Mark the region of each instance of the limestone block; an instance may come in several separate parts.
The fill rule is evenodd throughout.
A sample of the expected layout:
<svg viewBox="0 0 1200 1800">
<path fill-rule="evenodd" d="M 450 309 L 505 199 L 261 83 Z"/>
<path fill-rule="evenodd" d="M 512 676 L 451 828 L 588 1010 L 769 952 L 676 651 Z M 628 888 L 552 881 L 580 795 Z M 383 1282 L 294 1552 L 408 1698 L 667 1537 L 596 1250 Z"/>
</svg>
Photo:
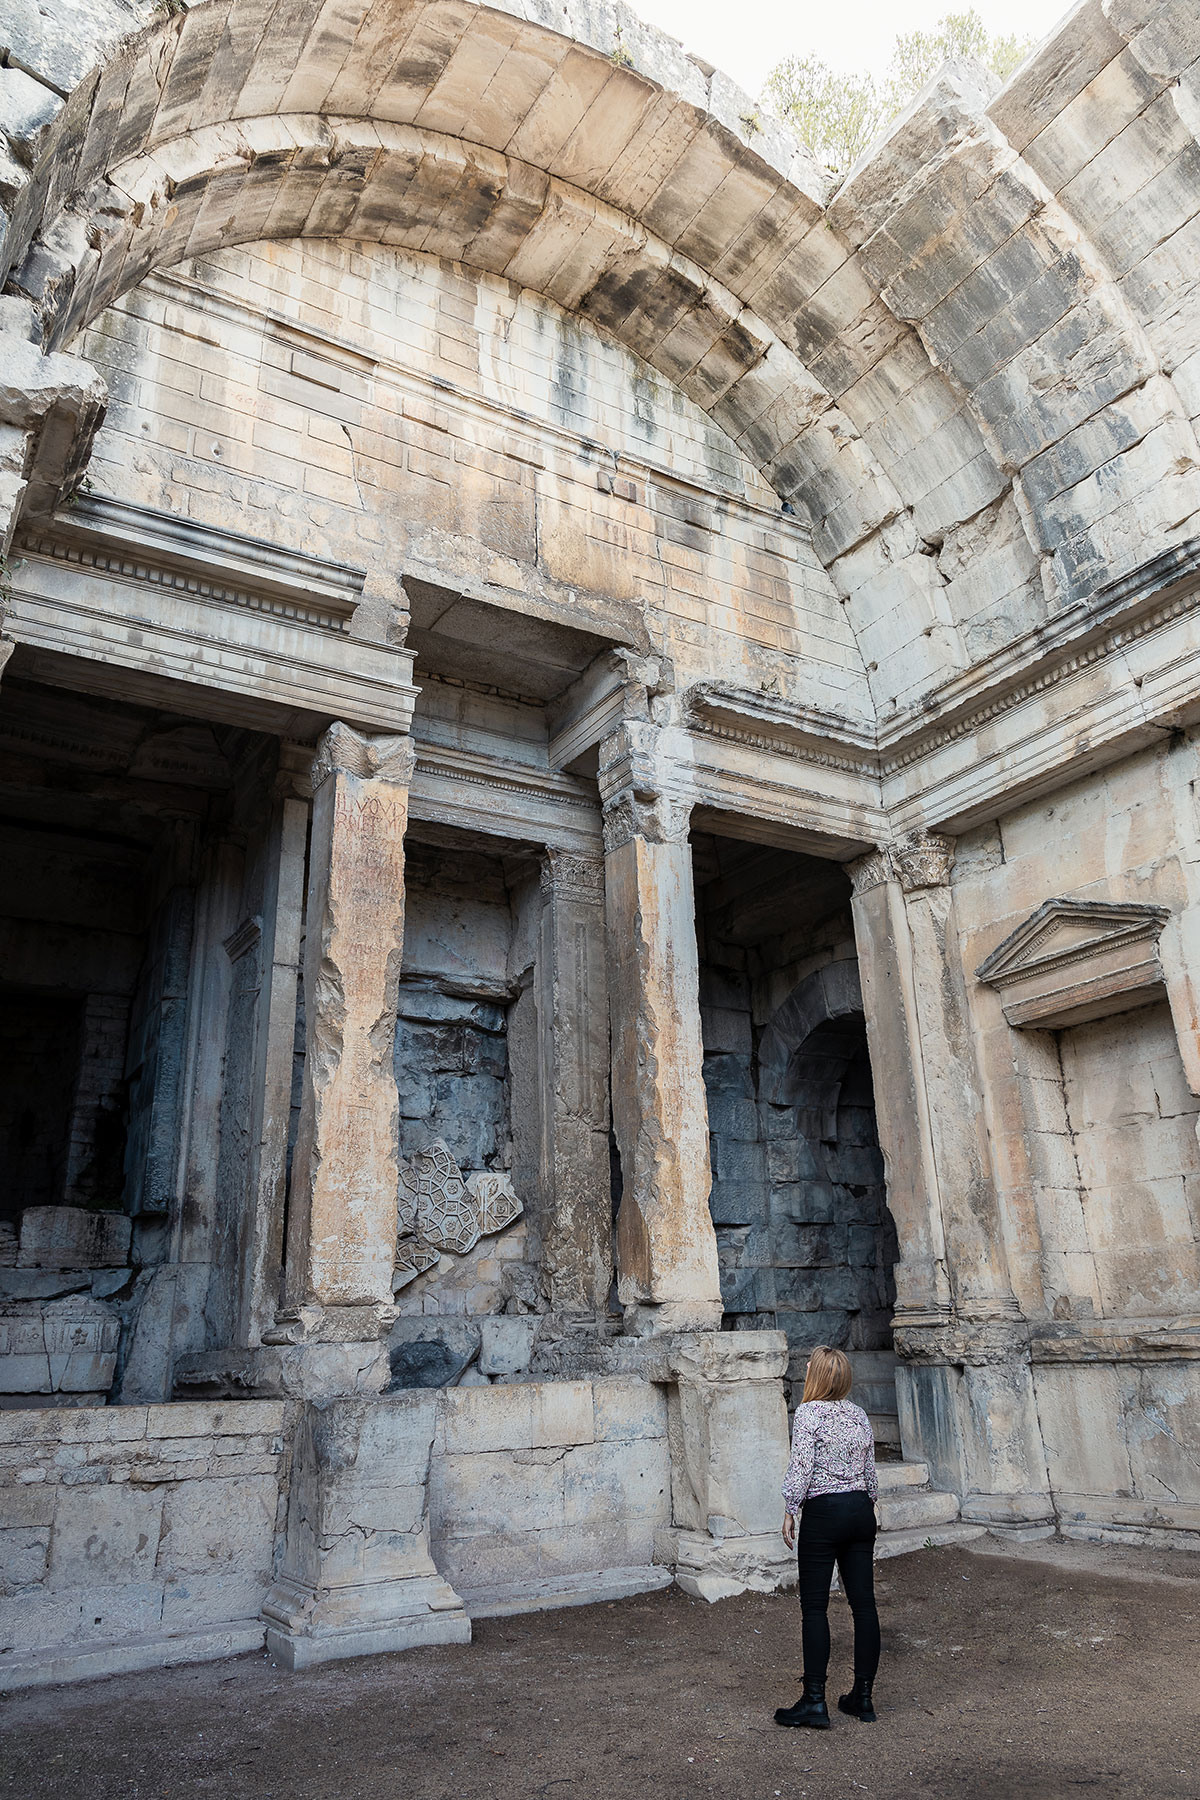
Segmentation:
<svg viewBox="0 0 1200 1800">
<path fill-rule="evenodd" d="M 263 1604 L 269 1650 L 290 1668 L 416 1644 L 469 1641 L 469 1624 L 456 1594 L 438 1575 L 430 1554 L 426 1492 L 438 1404 L 431 1398 L 408 1396 L 309 1403 L 296 1438 L 283 1565 Z"/>
<path fill-rule="evenodd" d="M 564 1523 L 564 1458 L 549 1447 L 541 1450 L 480 1452 L 436 1458 L 431 1475 L 430 1501 L 432 1528 L 436 1540 L 441 1536 L 464 1537 L 518 1534 L 559 1527 Z M 570 1457 L 584 1453 L 572 1450 Z"/>
<path fill-rule="evenodd" d="M 260 1572 L 265 1583 L 271 1569 L 279 1484 L 274 1474 L 236 1478 L 191 1480 L 174 1485 L 163 1498 L 162 1533 L 158 1555 L 159 1568 L 183 1575 L 223 1573 L 233 1568 Z"/>
<path fill-rule="evenodd" d="M 164 1581 L 162 1599 L 162 1629 L 174 1634 L 225 1621 L 254 1620 L 259 1615 L 269 1580 L 269 1568 L 264 1571 L 251 1570 L 220 1574 L 172 1575 Z"/>
<path fill-rule="evenodd" d="M 704 1534 L 671 1531 L 658 1533 L 655 1543 L 655 1560 L 666 1562 L 674 1568 L 676 1583 L 684 1592 L 711 1603 L 749 1591 L 767 1593 L 795 1585 L 797 1576 L 794 1554 L 786 1550 L 777 1526 L 774 1531 L 717 1541 Z"/>
<path fill-rule="evenodd" d="M 531 1386 L 531 1429 L 534 1446 L 580 1445 L 592 1442 L 594 1437 L 593 1383 L 585 1380 L 537 1382 Z"/>
<path fill-rule="evenodd" d="M 667 1429 L 667 1404 L 665 1390 L 659 1385 L 649 1381 L 624 1377 L 607 1377 L 593 1382 L 594 1418 L 594 1434 L 596 1441 L 628 1441 L 641 1438 L 665 1437 Z"/>
<path fill-rule="evenodd" d="M 141 1489 L 120 1485 L 64 1489 L 57 1504 L 48 1583 L 52 1589 L 134 1583 L 147 1580 L 153 1575 L 159 1544 L 164 1495 L 160 1489 Z"/>
<path fill-rule="evenodd" d="M 665 1525 L 670 1517 L 671 1469 L 666 1440 L 645 1438 L 623 1443 L 612 1441 L 572 1448 L 564 1460 L 564 1518 L 569 1525 L 597 1520 L 634 1519 L 652 1520 Z"/>
<path fill-rule="evenodd" d="M 128 1261 L 132 1221 L 122 1213 L 93 1211 L 72 1207 L 48 1206 L 29 1208 L 22 1214 L 17 1267 L 77 1270 L 121 1267 Z"/>
<path fill-rule="evenodd" d="M 42 1582 L 46 1574 L 50 1541 L 49 1526 L 36 1527 L 18 1526 L 6 1522 L 10 1519 L 9 1509 L 4 1505 L 5 1528 L 0 1529 L 0 1592 L 8 1593 Z"/>
<path fill-rule="evenodd" d="M 440 1437 L 448 1454 L 532 1448 L 533 1442 L 533 1386 L 524 1384 L 471 1390 L 453 1389 L 440 1398 Z"/>
<path fill-rule="evenodd" d="M 481 1326 L 480 1371 L 487 1375 L 510 1375 L 524 1372 L 529 1368 L 537 1322 L 534 1316 L 507 1315 L 485 1319 Z"/>
</svg>

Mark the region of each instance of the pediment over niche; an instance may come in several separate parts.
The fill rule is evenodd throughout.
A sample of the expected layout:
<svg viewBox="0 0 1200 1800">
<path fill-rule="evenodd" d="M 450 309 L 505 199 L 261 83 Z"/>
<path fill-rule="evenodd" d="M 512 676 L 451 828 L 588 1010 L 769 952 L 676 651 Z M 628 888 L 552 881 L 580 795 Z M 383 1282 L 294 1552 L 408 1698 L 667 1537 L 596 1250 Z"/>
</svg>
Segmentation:
<svg viewBox="0 0 1200 1800">
<path fill-rule="evenodd" d="M 1170 911 L 1160 906 L 1132 903 L 1120 904 L 1053 898 L 1045 902 L 986 958 L 976 971 L 978 979 L 998 989 L 1008 1024 L 1024 1028 L 1057 1029 L 1149 1004 L 1165 994 L 1157 941 Z"/>
</svg>

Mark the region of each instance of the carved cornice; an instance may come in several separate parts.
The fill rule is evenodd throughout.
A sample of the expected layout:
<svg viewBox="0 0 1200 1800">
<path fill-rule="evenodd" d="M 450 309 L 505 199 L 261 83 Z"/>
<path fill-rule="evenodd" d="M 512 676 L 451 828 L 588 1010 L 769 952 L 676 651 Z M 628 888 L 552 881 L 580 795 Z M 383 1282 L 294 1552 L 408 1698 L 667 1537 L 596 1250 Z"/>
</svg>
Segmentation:
<svg viewBox="0 0 1200 1800">
<path fill-rule="evenodd" d="M 541 893 L 546 900 L 563 900 L 592 905 L 602 905 L 604 898 L 604 865 L 600 858 L 587 858 L 566 850 L 551 848 L 545 853 L 541 868 Z"/>
<path fill-rule="evenodd" d="M 86 496 L 49 522 L 29 525 L 17 537 L 20 554 L 69 565 L 137 585 L 180 594 L 213 605 L 245 609 L 321 630 L 345 634 L 362 591 L 363 573 L 252 539 L 104 497 Z"/>
<path fill-rule="evenodd" d="M 955 856 L 955 844 L 952 838 L 936 833 L 915 833 L 903 839 L 889 851 L 891 863 L 906 894 L 911 894 L 920 890 L 948 885 Z"/>
<path fill-rule="evenodd" d="M 982 728 L 1067 680 L 1200 609 L 1200 541 L 1199 537 L 1154 558 L 1130 574 L 1103 587 L 926 695 L 920 705 L 879 724 L 853 720 L 799 703 L 791 704 L 756 690 L 725 683 L 700 683 L 687 691 L 684 716 L 690 729 L 699 735 L 836 770 L 869 774 L 881 780 L 901 773 L 936 752 L 979 733 Z"/>
</svg>

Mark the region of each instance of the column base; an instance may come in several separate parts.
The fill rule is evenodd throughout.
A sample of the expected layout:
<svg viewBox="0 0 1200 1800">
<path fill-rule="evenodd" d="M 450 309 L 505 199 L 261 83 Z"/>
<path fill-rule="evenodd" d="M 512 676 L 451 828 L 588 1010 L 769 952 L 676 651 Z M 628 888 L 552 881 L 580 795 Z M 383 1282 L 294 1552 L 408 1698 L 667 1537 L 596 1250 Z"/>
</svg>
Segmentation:
<svg viewBox="0 0 1200 1800">
<path fill-rule="evenodd" d="M 797 1569 L 795 1555 L 787 1550 L 778 1531 L 719 1539 L 708 1534 L 683 1530 L 666 1530 L 655 1533 L 654 1560 L 674 1569 L 676 1585 L 691 1596 L 713 1602 L 747 1592 L 769 1593 L 797 1585 Z"/>
<path fill-rule="evenodd" d="M 263 1606 L 268 1651 L 286 1670 L 295 1671 L 333 1661 L 404 1650 L 429 1645 L 469 1643 L 472 1625 L 459 1596 L 441 1577 L 416 1577 L 359 1588 L 340 1588 L 331 1593 L 282 1578 L 271 1587 Z"/>
<path fill-rule="evenodd" d="M 721 1300 L 683 1299 L 658 1302 L 639 1300 L 624 1305 L 624 1331 L 628 1336 L 646 1337 L 685 1333 L 719 1331 L 723 1314 Z"/>
<path fill-rule="evenodd" d="M 960 1517 L 966 1523 L 982 1525 L 994 1536 L 1023 1541 L 1042 1539 L 1055 1535 L 1057 1524 L 1052 1498 L 1048 1492 L 1035 1491 L 1022 1493 L 989 1493 L 968 1495 L 961 1501 Z"/>
</svg>

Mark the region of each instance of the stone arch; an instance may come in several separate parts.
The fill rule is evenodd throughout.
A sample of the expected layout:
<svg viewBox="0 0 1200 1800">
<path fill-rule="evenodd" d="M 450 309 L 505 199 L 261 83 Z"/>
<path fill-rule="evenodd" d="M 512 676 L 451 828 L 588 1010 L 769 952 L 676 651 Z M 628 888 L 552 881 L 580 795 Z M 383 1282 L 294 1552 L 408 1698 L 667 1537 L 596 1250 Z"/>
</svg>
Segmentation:
<svg viewBox="0 0 1200 1800">
<path fill-rule="evenodd" d="M 762 1033 L 759 1052 L 760 1098 L 773 1105 L 802 1107 L 810 1116 L 803 1124 L 806 1134 L 825 1140 L 836 1127 L 837 1099 L 845 1072 L 858 1049 L 864 1027 L 862 994 L 857 960 L 841 958 L 806 976 L 777 1010 Z"/>
<path fill-rule="evenodd" d="M 209 0 L 162 19 L 147 0 L 95 0 L 84 36 L 65 5 L 7 56 L 12 80 L 47 71 L 13 132 L 9 291 L 30 297 L 43 342 L 67 342 L 89 316 L 158 262 L 181 259 L 223 221 L 270 238 L 349 230 L 474 258 L 595 319 L 696 398 L 787 503 L 811 518 L 816 548 L 847 607 L 881 716 L 928 701 L 947 677 L 1042 622 L 1056 600 L 1081 598 L 1200 528 L 1200 446 L 1172 372 L 1171 331 L 1143 286 L 1124 281 L 1130 246 L 1101 204 L 1106 183 L 1072 187 L 1045 119 L 1072 98 L 1061 78 L 1069 21 L 997 96 L 979 70 L 949 65 L 828 204 L 813 160 L 725 80 L 620 7 L 465 6 L 454 0 L 274 7 L 265 0 Z M 1178 74 L 1137 9 L 1096 48 L 1100 66 L 1127 55 L 1168 105 Z M 1175 107 L 1171 144 L 1195 145 L 1188 114 Z"/>
</svg>

